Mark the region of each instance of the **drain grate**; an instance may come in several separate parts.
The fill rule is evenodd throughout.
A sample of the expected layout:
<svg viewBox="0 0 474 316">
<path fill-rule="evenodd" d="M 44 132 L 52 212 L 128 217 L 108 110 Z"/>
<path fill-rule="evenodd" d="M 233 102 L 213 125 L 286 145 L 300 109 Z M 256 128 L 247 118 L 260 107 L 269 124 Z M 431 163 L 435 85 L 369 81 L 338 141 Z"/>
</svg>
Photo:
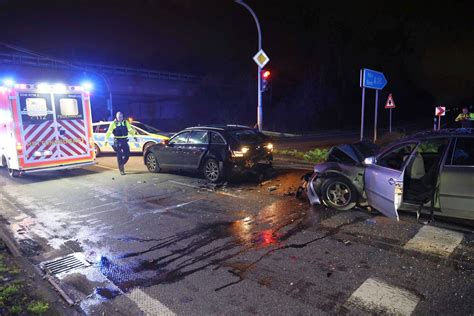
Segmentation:
<svg viewBox="0 0 474 316">
<path fill-rule="evenodd" d="M 55 275 L 73 270 L 73 269 L 90 266 L 90 264 L 85 258 L 84 254 L 77 252 L 78 253 L 73 253 L 64 257 L 59 258 L 49 261 L 41 263 L 40 266 L 45 272 L 51 275 Z"/>
</svg>

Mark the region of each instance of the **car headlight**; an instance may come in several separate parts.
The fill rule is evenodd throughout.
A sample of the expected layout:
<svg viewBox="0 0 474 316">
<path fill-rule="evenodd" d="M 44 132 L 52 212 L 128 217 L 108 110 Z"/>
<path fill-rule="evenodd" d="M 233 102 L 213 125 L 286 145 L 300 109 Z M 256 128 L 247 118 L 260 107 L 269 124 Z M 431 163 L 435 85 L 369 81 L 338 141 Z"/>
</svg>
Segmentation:
<svg viewBox="0 0 474 316">
<path fill-rule="evenodd" d="M 232 157 L 243 157 L 250 149 L 249 147 L 245 147 L 245 146 L 240 149 L 241 150 L 232 151 Z"/>
<path fill-rule="evenodd" d="M 272 143 L 269 143 L 265 146 L 268 150 L 273 151 L 273 147 L 274 148 Z"/>
</svg>

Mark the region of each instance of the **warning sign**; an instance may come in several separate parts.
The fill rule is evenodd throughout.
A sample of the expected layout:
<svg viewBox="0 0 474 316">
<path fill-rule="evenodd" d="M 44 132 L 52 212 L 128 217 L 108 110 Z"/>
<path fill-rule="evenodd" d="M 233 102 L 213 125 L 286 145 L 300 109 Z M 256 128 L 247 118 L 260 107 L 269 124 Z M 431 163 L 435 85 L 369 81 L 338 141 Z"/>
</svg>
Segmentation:
<svg viewBox="0 0 474 316">
<path fill-rule="evenodd" d="M 385 107 L 385 109 L 392 109 L 396 107 L 393 99 L 392 94 L 389 94 Z"/>
<path fill-rule="evenodd" d="M 445 116 L 446 108 L 446 107 L 441 106 L 437 106 L 435 110 L 435 115 L 438 116 Z"/>
</svg>

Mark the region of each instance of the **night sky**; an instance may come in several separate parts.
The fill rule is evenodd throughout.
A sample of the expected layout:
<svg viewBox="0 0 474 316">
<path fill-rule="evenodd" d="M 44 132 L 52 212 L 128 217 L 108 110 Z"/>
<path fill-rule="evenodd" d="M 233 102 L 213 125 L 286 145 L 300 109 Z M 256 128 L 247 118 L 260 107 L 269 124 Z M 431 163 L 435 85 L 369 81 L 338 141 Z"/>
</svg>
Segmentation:
<svg viewBox="0 0 474 316">
<path fill-rule="evenodd" d="M 277 124 L 284 113 L 291 113 L 286 129 L 303 126 L 307 129 L 316 129 L 314 125 L 325 126 L 328 116 L 334 117 L 337 127 L 356 126 L 359 121 L 352 118 L 360 112 L 359 69 L 365 67 L 383 71 L 390 82 L 381 94 L 381 103 L 385 101 L 388 93 L 392 92 L 398 106 L 397 118 L 403 121 L 432 120 L 433 105 L 446 105 L 451 108 L 474 104 L 474 13 L 467 1 L 432 2 L 427 1 L 254 1 L 247 1 L 259 17 L 263 32 L 263 47 L 271 59 L 267 67 L 272 71 L 272 90 L 264 96 L 267 120 Z M 257 34 L 253 19 L 243 7 L 229 0 L 211 1 L 170 0 L 154 1 L 13 1 L 0 1 L 2 41 L 52 56 L 73 60 L 133 66 L 211 76 L 230 84 L 255 86 L 256 66 L 251 59 L 257 49 Z M 373 105 L 373 93 L 368 93 L 367 102 Z M 300 120 L 302 111 L 307 114 Z"/>
</svg>

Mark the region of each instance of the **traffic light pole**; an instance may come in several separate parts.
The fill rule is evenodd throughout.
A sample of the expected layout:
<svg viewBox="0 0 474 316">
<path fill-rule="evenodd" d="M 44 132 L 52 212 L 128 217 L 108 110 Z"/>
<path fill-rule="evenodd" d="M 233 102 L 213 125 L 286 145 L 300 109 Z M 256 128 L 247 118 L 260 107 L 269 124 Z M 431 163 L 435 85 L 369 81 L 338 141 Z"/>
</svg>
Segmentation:
<svg viewBox="0 0 474 316">
<path fill-rule="evenodd" d="M 258 74 L 257 79 L 258 77 L 257 92 L 258 99 L 257 108 L 257 123 L 259 131 L 262 131 L 262 119 L 263 115 L 262 106 L 262 92 L 261 87 L 262 83 L 261 72 L 262 68 L 258 65 Z M 261 29 L 259 21 L 256 15 L 252 9 L 245 3 L 241 0 L 235 0 L 236 3 L 241 5 L 247 9 L 250 12 L 254 19 L 257 27 L 258 35 L 258 50 L 259 52 L 262 48 L 262 42 Z"/>
</svg>

